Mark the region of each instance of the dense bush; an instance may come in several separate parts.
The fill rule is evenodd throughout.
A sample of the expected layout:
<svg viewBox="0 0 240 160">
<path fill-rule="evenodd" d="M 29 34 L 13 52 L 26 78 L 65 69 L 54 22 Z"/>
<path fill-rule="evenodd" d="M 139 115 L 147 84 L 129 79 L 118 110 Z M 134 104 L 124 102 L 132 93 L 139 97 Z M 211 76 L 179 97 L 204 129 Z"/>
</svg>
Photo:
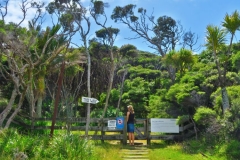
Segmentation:
<svg viewBox="0 0 240 160">
<path fill-rule="evenodd" d="M 216 112 L 213 110 L 209 108 L 204 107 L 200 107 L 200 109 L 199 107 L 194 115 L 194 120 L 195 120 L 197 124 L 206 125 L 210 125 L 209 120 L 213 118 L 215 119 L 217 116 Z"/>
<path fill-rule="evenodd" d="M 225 153 L 228 158 L 228 159 L 235 160 L 239 160 L 240 154 L 239 149 L 240 151 L 240 142 L 236 140 L 232 140 L 226 145 L 225 152 Z"/>
<path fill-rule="evenodd" d="M 0 130 L 0 159 L 16 159 L 20 156 L 24 156 L 25 158 L 37 160 L 38 159 L 64 160 L 69 159 L 73 160 L 77 159 L 86 160 L 90 160 L 94 158 L 93 150 L 94 148 L 92 144 L 87 140 L 78 136 L 80 135 L 64 134 L 54 135 L 54 137 L 52 138 L 42 135 L 22 135 L 17 132 L 17 130 L 10 129 L 8 130 Z"/>
</svg>

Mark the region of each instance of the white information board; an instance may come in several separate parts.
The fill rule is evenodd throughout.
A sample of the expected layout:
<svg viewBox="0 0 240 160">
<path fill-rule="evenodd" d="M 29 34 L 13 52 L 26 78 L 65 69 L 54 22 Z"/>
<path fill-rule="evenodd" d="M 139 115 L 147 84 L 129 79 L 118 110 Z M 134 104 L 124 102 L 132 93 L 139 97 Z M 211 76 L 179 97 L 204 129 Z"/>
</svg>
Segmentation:
<svg viewBox="0 0 240 160">
<path fill-rule="evenodd" d="M 116 128 L 116 120 L 108 120 L 108 129 L 111 129 L 112 130 Z"/>
<path fill-rule="evenodd" d="M 179 133 L 179 125 L 176 124 L 177 119 L 172 119 L 156 118 L 151 118 L 151 132 L 155 132 L 170 133 Z"/>
</svg>

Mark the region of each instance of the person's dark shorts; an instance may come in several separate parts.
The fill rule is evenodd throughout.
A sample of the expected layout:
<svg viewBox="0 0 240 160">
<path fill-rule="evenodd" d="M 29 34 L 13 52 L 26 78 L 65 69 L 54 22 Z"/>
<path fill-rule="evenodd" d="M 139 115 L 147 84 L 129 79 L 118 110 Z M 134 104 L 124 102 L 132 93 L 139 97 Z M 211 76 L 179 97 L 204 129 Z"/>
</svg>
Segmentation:
<svg viewBox="0 0 240 160">
<path fill-rule="evenodd" d="M 134 124 L 130 123 L 128 124 L 127 125 L 127 132 L 131 132 L 134 133 Z"/>
</svg>

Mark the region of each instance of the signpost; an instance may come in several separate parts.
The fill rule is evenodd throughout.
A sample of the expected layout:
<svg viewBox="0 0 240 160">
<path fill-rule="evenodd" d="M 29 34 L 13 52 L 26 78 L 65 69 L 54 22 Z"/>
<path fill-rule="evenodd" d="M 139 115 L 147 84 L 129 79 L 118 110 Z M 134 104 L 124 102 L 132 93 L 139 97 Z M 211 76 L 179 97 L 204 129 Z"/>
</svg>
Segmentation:
<svg viewBox="0 0 240 160">
<path fill-rule="evenodd" d="M 117 122 L 116 127 L 118 129 L 123 129 L 124 127 L 124 117 L 117 117 L 116 122 Z"/>
<path fill-rule="evenodd" d="M 82 97 L 82 102 L 85 103 L 97 104 L 99 101 L 97 99 L 93 98 L 86 97 Z"/>
</svg>

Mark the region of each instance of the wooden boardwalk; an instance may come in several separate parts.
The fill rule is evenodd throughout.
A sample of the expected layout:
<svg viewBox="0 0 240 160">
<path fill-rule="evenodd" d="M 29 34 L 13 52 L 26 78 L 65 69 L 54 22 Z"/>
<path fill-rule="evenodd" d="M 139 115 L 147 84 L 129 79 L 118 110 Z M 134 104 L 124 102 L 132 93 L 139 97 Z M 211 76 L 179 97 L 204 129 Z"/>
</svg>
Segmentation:
<svg viewBox="0 0 240 160">
<path fill-rule="evenodd" d="M 149 160 L 148 155 L 149 151 L 147 147 L 144 145 L 133 145 L 135 146 L 130 146 L 124 147 L 121 151 L 122 159 L 125 160 Z"/>
</svg>

